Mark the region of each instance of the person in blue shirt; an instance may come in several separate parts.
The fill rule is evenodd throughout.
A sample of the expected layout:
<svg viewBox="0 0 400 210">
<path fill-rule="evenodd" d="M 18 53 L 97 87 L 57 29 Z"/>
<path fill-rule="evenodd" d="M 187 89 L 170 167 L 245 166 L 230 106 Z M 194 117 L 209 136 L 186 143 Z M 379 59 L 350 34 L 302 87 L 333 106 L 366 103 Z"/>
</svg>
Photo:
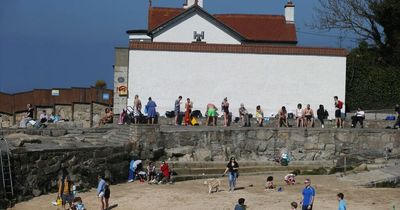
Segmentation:
<svg viewBox="0 0 400 210">
<path fill-rule="evenodd" d="M 311 182 L 310 179 L 307 179 L 304 181 L 305 187 L 302 192 L 303 198 L 302 203 L 301 201 L 302 206 L 302 210 L 312 210 L 313 206 L 314 199 L 315 195 L 315 189 L 311 186 Z"/>
<path fill-rule="evenodd" d="M 344 199 L 344 194 L 342 193 L 338 193 L 337 196 L 338 202 L 339 200 L 339 205 L 338 210 L 347 210 L 346 203 Z"/>
<path fill-rule="evenodd" d="M 106 183 L 104 179 L 103 180 L 102 176 L 98 175 L 98 181 L 99 181 L 97 189 L 97 196 L 99 200 L 101 207 L 101 209 L 104 209 L 105 204 L 104 200 L 105 188 Z"/>
</svg>

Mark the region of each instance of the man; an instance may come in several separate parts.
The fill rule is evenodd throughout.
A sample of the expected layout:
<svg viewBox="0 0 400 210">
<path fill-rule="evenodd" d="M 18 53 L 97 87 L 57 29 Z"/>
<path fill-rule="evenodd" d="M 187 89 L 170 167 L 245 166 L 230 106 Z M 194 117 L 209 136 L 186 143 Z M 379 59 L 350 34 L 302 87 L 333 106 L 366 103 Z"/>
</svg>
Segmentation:
<svg viewBox="0 0 400 210">
<path fill-rule="evenodd" d="M 101 175 L 98 175 L 98 180 L 97 195 L 101 208 L 99 209 L 104 210 L 105 204 L 105 197 L 104 199 L 105 191 L 105 187 L 106 183 L 104 179 L 103 179 Z"/>
<path fill-rule="evenodd" d="M 351 127 L 354 128 L 356 127 L 357 122 L 359 122 L 362 129 L 363 127 L 363 121 L 365 118 L 365 113 L 359 106 L 356 112 L 352 118 L 352 123 Z"/>
<path fill-rule="evenodd" d="M 61 198 L 62 202 L 62 208 L 65 209 L 66 202 L 67 203 L 68 203 L 70 208 L 72 206 L 72 202 L 73 198 L 71 191 L 72 183 L 68 175 L 68 172 L 65 170 L 63 170 L 63 173 L 58 183 L 58 197 Z"/>
<path fill-rule="evenodd" d="M 206 122 L 207 127 L 208 126 L 210 122 L 213 126 L 216 126 L 217 114 L 217 109 L 215 105 L 211 103 L 209 103 L 208 105 L 207 103 L 206 111 L 207 115 Z"/>
<path fill-rule="evenodd" d="M 245 199 L 243 198 L 239 198 L 238 200 L 238 204 L 236 204 L 234 210 L 244 210 L 248 207 L 245 205 L 244 206 Z"/>
<path fill-rule="evenodd" d="M 338 96 L 334 96 L 335 113 L 336 123 L 337 128 L 341 128 L 343 127 L 343 123 L 341 113 L 342 113 L 341 110 L 343 107 L 343 103 L 342 101 L 338 99 Z"/>
<path fill-rule="evenodd" d="M 309 127 L 308 126 L 311 122 L 311 126 L 314 127 L 314 113 L 312 109 L 310 108 L 310 104 L 307 104 L 306 109 L 304 109 L 305 125 L 305 127 Z"/>
<path fill-rule="evenodd" d="M 22 128 L 26 128 L 27 125 L 29 121 L 31 121 L 33 119 L 33 115 L 34 111 L 33 106 L 31 104 L 27 104 L 27 111 L 23 117 L 20 122 L 20 126 L 18 127 Z"/>
<path fill-rule="evenodd" d="M 310 179 L 307 179 L 304 181 L 305 187 L 302 192 L 303 198 L 303 199 L 301 202 L 302 206 L 302 210 L 312 210 L 313 206 L 314 199 L 315 195 L 315 190 L 312 186 L 311 188 L 311 183 Z"/>
<path fill-rule="evenodd" d="M 241 118 L 243 128 L 244 127 L 250 127 L 250 122 L 247 109 L 245 108 L 243 102 L 241 105 L 240 103 L 239 114 L 240 118 Z"/>
<path fill-rule="evenodd" d="M 339 205 L 338 210 L 347 210 L 346 203 L 344 199 L 344 194 L 342 193 L 338 193 L 337 196 L 338 202 L 339 200 Z"/>
<path fill-rule="evenodd" d="M 175 118 L 175 124 L 177 127 L 178 123 L 178 120 L 180 112 L 180 106 L 182 98 L 182 96 L 179 96 L 177 100 L 176 99 L 174 108 Z"/>
<path fill-rule="evenodd" d="M 395 107 L 395 111 L 397 114 L 397 119 L 393 127 L 395 130 L 398 126 L 400 129 L 400 106 L 398 103 Z"/>
</svg>

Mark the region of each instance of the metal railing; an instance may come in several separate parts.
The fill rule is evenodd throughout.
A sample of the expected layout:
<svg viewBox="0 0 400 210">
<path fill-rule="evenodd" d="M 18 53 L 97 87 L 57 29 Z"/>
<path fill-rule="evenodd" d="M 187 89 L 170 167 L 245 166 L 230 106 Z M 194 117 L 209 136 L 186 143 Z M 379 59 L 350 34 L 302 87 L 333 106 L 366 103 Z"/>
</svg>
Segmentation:
<svg viewBox="0 0 400 210">
<path fill-rule="evenodd" d="M 10 152 L 7 140 L 3 138 L 0 138 L 0 159 L 1 181 L 2 187 L 4 191 L 4 198 L 8 199 L 12 199 L 14 196 L 14 190 L 13 185 L 12 174 L 10 156 Z"/>
</svg>

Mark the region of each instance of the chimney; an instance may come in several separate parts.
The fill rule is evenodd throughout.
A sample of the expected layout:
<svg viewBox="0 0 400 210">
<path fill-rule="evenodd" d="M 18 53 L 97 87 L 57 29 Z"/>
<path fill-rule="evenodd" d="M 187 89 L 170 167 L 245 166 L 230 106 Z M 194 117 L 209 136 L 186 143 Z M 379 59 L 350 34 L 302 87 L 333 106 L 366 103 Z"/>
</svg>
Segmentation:
<svg viewBox="0 0 400 210">
<path fill-rule="evenodd" d="M 186 0 L 186 2 L 183 6 L 184 9 L 186 9 L 194 5 L 195 4 L 196 4 L 201 7 L 203 7 L 203 0 Z"/>
<path fill-rule="evenodd" d="M 295 20 L 294 22 L 294 10 L 295 6 L 291 0 L 289 0 L 285 6 L 284 9 L 285 7 L 285 15 L 286 23 L 293 24 L 294 24 Z"/>
</svg>

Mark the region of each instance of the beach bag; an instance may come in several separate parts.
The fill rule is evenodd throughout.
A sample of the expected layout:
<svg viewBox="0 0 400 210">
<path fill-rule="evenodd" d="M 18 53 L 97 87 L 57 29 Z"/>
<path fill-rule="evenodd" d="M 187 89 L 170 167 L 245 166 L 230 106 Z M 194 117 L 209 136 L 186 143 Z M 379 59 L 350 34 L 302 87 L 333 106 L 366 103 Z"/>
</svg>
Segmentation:
<svg viewBox="0 0 400 210">
<path fill-rule="evenodd" d="M 191 125 L 194 126 L 198 126 L 199 124 L 197 121 L 197 120 L 194 116 L 191 121 Z"/>
<path fill-rule="evenodd" d="M 59 206 L 62 204 L 62 199 L 59 197 L 57 197 L 56 201 L 56 205 Z"/>
</svg>

